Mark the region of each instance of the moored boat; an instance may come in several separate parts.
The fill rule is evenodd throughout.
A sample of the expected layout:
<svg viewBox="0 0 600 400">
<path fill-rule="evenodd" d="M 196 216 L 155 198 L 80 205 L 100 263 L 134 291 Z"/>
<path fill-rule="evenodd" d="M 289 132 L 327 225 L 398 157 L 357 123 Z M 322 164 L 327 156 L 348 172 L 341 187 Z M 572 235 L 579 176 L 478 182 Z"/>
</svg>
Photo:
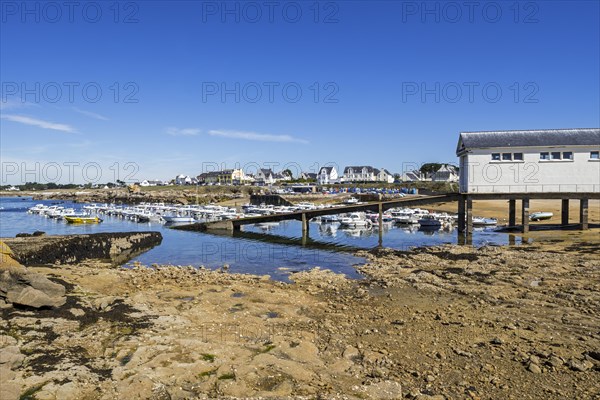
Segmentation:
<svg viewBox="0 0 600 400">
<path fill-rule="evenodd" d="M 64 216 L 64 219 L 69 223 L 77 223 L 82 224 L 95 223 L 99 223 L 103 221 L 99 218 L 94 216 L 79 216 L 72 215 L 68 216 Z"/>
<path fill-rule="evenodd" d="M 529 215 L 531 216 L 529 217 L 531 221 L 535 221 L 548 220 L 552 218 L 553 217 L 553 213 L 551 212 L 535 212 Z"/>
<path fill-rule="evenodd" d="M 162 218 L 168 223 L 191 223 L 195 222 L 195 219 L 191 217 L 177 216 L 171 216 L 163 215 Z"/>
<path fill-rule="evenodd" d="M 433 215 L 423 215 L 418 221 L 419 225 L 423 227 L 441 227 L 442 223 L 442 222 Z"/>
<path fill-rule="evenodd" d="M 340 222 L 342 226 L 359 227 L 370 227 L 373 223 L 363 215 L 365 214 L 357 213 L 351 213 L 347 216 L 342 218 Z"/>
<path fill-rule="evenodd" d="M 473 226 L 493 226 L 497 225 L 497 219 L 493 218 L 474 217 L 473 220 Z"/>
</svg>

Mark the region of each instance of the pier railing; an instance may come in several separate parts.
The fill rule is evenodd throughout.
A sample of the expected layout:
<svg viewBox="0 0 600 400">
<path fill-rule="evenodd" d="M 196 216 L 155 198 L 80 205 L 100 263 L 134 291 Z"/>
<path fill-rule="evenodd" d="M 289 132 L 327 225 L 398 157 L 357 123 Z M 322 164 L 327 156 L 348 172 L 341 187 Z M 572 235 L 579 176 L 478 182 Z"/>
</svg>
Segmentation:
<svg viewBox="0 0 600 400">
<path fill-rule="evenodd" d="M 589 184 L 538 184 L 516 185 L 468 185 L 468 193 L 563 193 L 567 194 L 572 193 L 600 193 L 600 184 L 595 184 L 591 183 Z"/>
</svg>

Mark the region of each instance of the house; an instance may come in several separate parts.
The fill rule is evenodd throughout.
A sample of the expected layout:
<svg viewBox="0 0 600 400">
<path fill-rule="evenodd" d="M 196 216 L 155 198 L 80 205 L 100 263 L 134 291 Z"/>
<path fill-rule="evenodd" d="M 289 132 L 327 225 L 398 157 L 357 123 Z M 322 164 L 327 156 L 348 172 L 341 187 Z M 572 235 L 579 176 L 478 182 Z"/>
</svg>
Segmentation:
<svg viewBox="0 0 600 400">
<path fill-rule="evenodd" d="M 454 165 L 444 164 L 435 172 L 430 175 L 431 181 L 438 182 L 459 182 L 459 174 L 457 169 Z"/>
<path fill-rule="evenodd" d="M 271 169 L 259 169 L 256 175 L 255 179 L 257 183 L 266 185 L 270 185 L 274 183 L 275 183 L 275 175 Z"/>
<path fill-rule="evenodd" d="M 248 180 L 242 169 L 225 169 L 227 170 L 205 172 L 197 176 L 198 182 L 209 184 L 234 185 L 239 185 L 244 183 Z"/>
<path fill-rule="evenodd" d="M 338 174 L 337 170 L 336 170 L 335 166 L 325 166 L 327 167 L 322 167 L 319 171 L 317 175 L 317 180 L 320 185 L 323 185 L 336 183 L 339 181 Z"/>
<path fill-rule="evenodd" d="M 375 168 L 368 166 L 349 166 L 344 168 L 343 178 L 342 178 L 344 182 L 369 182 L 367 181 L 375 182 L 376 178 Z"/>
<path fill-rule="evenodd" d="M 180 174 L 175 177 L 175 184 L 178 185 L 191 185 L 192 183 L 192 178 L 191 178 L 187 175 Z"/>
<path fill-rule="evenodd" d="M 343 178 L 342 178 L 344 182 L 378 182 L 393 183 L 394 177 L 387 170 L 383 169 L 379 169 L 369 166 L 349 166 L 344 169 Z"/>
<path fill-rule="evenodd" d="M 460 132 L 456 153 L 459 158 L 460 193 L 487 193 L 494 192 L 505 193 L 552 192 L 600 192 L 600 128 L 586 129 L 520 130 L 509 131 L 469 132 Z"/>
<path fill-rule="evenodd" d="M 401 177 L 401 181 L 404 182 L 413 182 L 424 181 L 426 178 L 424 174 L 419 170 L 411 170 L 413 171 L 408 171 L 403 173 Z"/>
<path fill-rule="evenodd" d="M 290 181 L 292 180 L 292 176 L 288 173 L 285 172 L 287 171 L 283 171 L 279 173 L 275 173 L 273 177 L 274 177 L 275 181 L 279 182 L 282 181 Z"/>
<path fill-rule="evenodd" d="M 300 172 L 299 179 L 309 181 L 316 181 L 317 179 L 317 174 L 315 173 Z"/>
<path fill-rule="evenodd" d="M 197 183 L 197 179 L 186 175 L 181 174 L 175 177 L 174 183 L 177 185 L 191 185 Z"/>
<path fill-rule="evenodd" d="M 212 172 L 208 172 L 202 173 L 196 177 L 199 183 L 210 184 L 214 184 L 219 182 L 219 176 L 220 172 L 218 171 L 210 171 Z"/>
<path fill-rule="evenodd" d="M 20 191 L 20 189 L 19 188 L 14 186 L 11 186 L 5 190 L 10 191 Z"/>
<path fill-rule="evenodd" d="M 389 183 L 393 183 L 394 181 L 394 175 L 390 173 L 390 172 L 383 168 L 380 170 L 374 169 L 379 172 L 377 174 L 376 173 L 377 181 L 382 182 Z"/>
<path fill-rule="evenodd" d="M 140 182 L 139 185 L 143 187 L 156 186 L 161 186 L 165 184 L 160 180 L 144 180 Z"/>
</svg>

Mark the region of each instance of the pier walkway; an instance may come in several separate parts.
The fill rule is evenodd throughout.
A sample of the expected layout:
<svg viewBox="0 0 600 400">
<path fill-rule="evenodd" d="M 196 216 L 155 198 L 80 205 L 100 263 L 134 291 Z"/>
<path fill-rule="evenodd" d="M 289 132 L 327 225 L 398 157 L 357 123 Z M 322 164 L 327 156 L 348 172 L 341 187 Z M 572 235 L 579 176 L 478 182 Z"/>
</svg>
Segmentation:
<svg viewBox="0 0 600 400">
<path fill-rule="evenodd" d="M 365 211 L 379 212 L 379 242 L 382 243 L 383 228 L 383 212 L 389 209 L 399 207 L 415 207 L 439 203 L 458 202 L 458 232 L 466 235 L 468 240 L 473 231 L 473 200 L 508 200 L 509 229 L 518 229 L 524 233 L 529 233 L 529 205 L 531 199 L 548 199 L 561 200 L 562 207 L 561 218 L 561 226 L 569 226 L 569 201 L 574 200 L 579 201 L 579 229 L 589 229 L 588 212 L 590 199 L 600 200 L 600 192 L 585 193 L 581 192 L 568 193 L 556 192 L 558 193 L 531 192 L 527 193 L 460 193 L 426 196 L 413 196 L 385 201 L 377 201 L 351 205 L 343 205 L 329 208 L 299 211 L 295 212 L 237 219 L 222 221 L 190 224 L 174 227 L 174 229 L 193 231 L 239 231 L 243 225 L 285 221 L 286 220 L 297 220 L 302 222 L 302 238 L 305 242 L 309 240 L 309 221 L 314 217 Z M 517 208 L 517 199 L 521 204 L 521 225 L 517 226 L 516 222 Z"/>
</svg>

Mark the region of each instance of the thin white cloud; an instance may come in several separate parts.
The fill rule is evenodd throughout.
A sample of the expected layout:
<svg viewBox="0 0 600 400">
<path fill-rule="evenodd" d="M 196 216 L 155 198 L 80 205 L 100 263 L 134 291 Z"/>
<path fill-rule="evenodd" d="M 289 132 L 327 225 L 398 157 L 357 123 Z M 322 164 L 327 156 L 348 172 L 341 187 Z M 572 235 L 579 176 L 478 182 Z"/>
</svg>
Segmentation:
<svg viewBox="0 0 600 400">
<path fill-rule="evenodd" d="M 181 129 L 174 127 L 170 127 L 166 128 L 166 133 L 173 136 L 193 136 L 197 135 L 201 133 L 201 129 L 191 128 L 187 128 Z"/>
<path fill-rule="evenodd" d="M 109 119 L 108 118 L 99 114 L 92 112 L 84 110 L 82 110 L 76 107 L 73 107 L 72 109 L 77 112 L 88 117 L 100 120 L 106 121 Z"/>
<path fill-rule="evenodd" d="M 254 141 L 274 142 L 287 143 L 300 143 L 305 144 L 309 143 L 307 140 L 296 138 L 289 135 L 281 135 L 265 134 L 253 132 L 242 131 L 220 130 L 211 130 L 207 133 L 212 136 L 222 137 L 226 138 L 247 140 Z"/>
<path fill-rule="evenodd" d="M 5 100 L 0 101 L 0 110 L 6 110 L 24 108 L 32 106 L 37 106 L 37 104 L 27 103 L 28 102 L 17 101 L 5 99 Z"/>
<path fill-rule="evenodd" d="M 0 118 L 10 121 L 19 123 L 27 125 L 39 127 L 45 129 L 55 130 L 68 133 L 74 133 L 77 131 L 69 125 L 56 123 L 25 116 L 9 114 L 10 115 L 1 115 Z"/>
</svg>

